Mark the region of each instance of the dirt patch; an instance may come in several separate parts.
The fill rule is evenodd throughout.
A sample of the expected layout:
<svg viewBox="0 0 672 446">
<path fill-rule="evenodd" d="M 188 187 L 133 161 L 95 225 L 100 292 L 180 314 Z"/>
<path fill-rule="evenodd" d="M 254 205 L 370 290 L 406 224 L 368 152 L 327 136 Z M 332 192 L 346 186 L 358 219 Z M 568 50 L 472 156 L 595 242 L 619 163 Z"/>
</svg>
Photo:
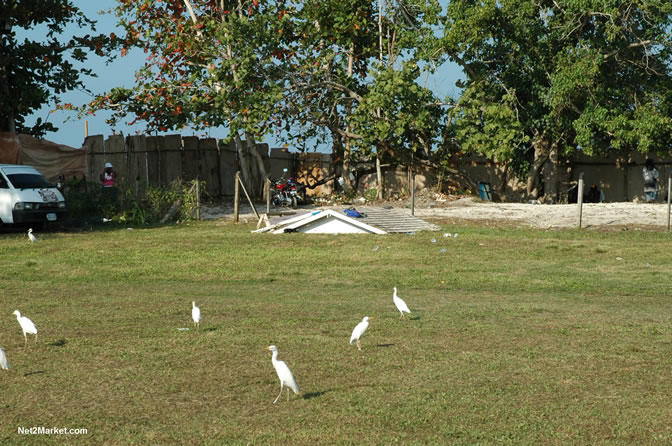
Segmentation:
<svg viewBox="0 0 672 446">
<path fill-rule="evenodd" d="M 532 227 L 550 229 L 578 228 L 579 212 L 577 204 L 554 204 L 502 203 L 486 202 L 474 197 L 452 196 L 430 193 L 417 195 L 415 203 L 415 215 L 432 222 L 447 224 L 475 224 L 500 227 Z M 662 203 L 649 204 L 643 203 L 622 202 L 616 203 L 584 204 L 582 212 L 582 227 L 588 229 L 617 230 L 665 230 L 667 226 L 668 206 Z M 353 207 L 366 213 L 366 206 L 405 208 L 410 212 L 411 202 L 407 196 L 396 200 L 369 202 L 362 199 L 357 199 L 351 202 L 319 201 L 311 205 L 303 206 L 302 210 Z M 201 214 L 203 219 L 233 219 L 233 202 L 218 202 L 202 208 Z M 241 203 L 240 218 L 249 221 L 257 221 L 250 205 Z M 272 208 L 270 213 L 292 213 L 292 209 Z M 256 207 L 260 214 L 266 211 L 265 205 L 261 204 Z"/>
</svg>

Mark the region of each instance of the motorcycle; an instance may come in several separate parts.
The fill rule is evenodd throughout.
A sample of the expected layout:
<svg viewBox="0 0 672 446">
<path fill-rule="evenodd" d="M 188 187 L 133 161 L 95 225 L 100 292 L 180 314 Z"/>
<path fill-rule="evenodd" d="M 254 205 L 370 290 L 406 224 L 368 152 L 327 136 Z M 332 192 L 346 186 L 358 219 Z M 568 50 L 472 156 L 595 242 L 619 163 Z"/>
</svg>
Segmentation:
<svg viewBox="0 0 672 446">
<path fill-rule="evenodd" d="M 278 179 L 271 179 L 271 188 L 272 190 L 271 201 L 274 206 L 290 206 L 294 208 L 303 203 L 303 198 L 300 191 L 302 185 L 298 183 L 292 178 L 285 179 L 285 176 L 288 170 L 284 167 L 282 177 Z"/>
</svg>

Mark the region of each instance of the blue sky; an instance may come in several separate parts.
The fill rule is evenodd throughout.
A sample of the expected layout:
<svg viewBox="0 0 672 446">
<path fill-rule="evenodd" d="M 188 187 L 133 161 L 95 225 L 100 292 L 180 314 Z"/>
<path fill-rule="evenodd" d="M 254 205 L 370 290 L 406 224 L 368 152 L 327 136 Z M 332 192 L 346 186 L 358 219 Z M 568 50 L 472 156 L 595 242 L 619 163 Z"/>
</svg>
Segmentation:
<svg viewBox="0 0 672 446">
<path fill-rule="evenodd" d="M 98 73 L 98 78 L 85 78 L 85 84 L 92 93 L 101 93 L 117 86 L 132 87 L 135 72 L 144 62 L 144 52 L 132 52 L 108 65 L 100 58 L 93 55 L 89 57 L 88 66 Z M 62 111 L 52 112 L 53 105 L 42 109 L 29 118 L 27 124 L 32 123 L 39 117 L 54 124 L 60 131 L 46 134 L 46 139 L 74 147 L 81 147 L 85 137 L 85 119 L 79 119 L 74 113 Z M 74 0 L 73 3 L 83 11 L 88 17 L 97 21 L 97 33 L 122 33 L 116 26 L 116 17 L 111 14 L 99 14 L 99 12 L 111 9 L 116 5 L 116 0 Z M 432 88 L 440 99 L 448 95 L 457 96 L 458 90 L 455 86 L 456 80 L 462 77 L 460 68 L 450 62 L 440 68 L 438 75 L 425 79 L 427 87 Z M 120 125 L 113 130 L 104 120 L 110 115 L 105 112 L 100 112 L 93 116 L 87 116 L 89 135 L 103 134 L 106 138 L 115 130 L 125 135 L 144 132 L 144 124 L 140 123 L 133 126 Z M 72 91 L 59 96 L 63 103 L 83 104 L 90 100 L 91 96 L 81 91 Z M 196 135 L 220 138 L 226 136 L 226 129 L 213 129 L 208 132 L 181 131 L 185 135 Z M 43 32 L 39 28 L 27 32 L 17 33 L 20 37 L 39 39 Z M 281 146 L 270 135 L 264 141 L 272 147 Z"/>
</svg>

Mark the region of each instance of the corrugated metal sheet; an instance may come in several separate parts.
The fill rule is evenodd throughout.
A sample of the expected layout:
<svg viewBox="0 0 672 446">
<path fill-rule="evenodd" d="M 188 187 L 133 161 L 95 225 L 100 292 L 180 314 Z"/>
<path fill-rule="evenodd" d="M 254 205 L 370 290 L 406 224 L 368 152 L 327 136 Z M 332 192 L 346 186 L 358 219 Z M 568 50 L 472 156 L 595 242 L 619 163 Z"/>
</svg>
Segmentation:
<svg viewBox="0 0 672 446">
<path fill-rule="evenodd" d="M 367 215 L 360 220 L 367 224 L 391 233 L 404 233 L 422 231 L 440 231 L 441 227 L 411 215 L 410 209 L 373 207 L 365 206 L 359 207 L 353 206 L 357 211 Z M 344 207 L 339 211 L 343 212 Z"/>
</svg>

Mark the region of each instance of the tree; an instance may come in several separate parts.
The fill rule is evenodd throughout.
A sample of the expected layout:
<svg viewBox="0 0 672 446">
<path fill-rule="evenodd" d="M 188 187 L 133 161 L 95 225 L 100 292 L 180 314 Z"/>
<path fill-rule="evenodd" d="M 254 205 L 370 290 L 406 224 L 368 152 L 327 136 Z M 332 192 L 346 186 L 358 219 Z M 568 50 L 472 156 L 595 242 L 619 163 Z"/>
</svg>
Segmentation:
<svg viewBox="0 0 672 446">
<path fill-rule="evenodd" d="M 258 190 L 265 172 L 261 158 L 254 148 L 254 140 L 275 131 L 297 141 L 320 135 L 332 138 L 335 158 L 342 160 L 345 180 L 349 180 L 349 163 L 375 146 L 393 153 L 397 143 L 415 138 L 431 146 L 434 131 L 422 127 L 423 137 L 410 136 L 416 126 L 426 126 L 427 117 L 436 115 L 415 104 L 398 104 L 383 97 L 414 101 L 428 94 L 413 81 L 420 75 L 410 33 L 418 33 L 420 22 L 415 19 L 402 19 L 399 10 L 387 16 L 382 28 L 382 15 L 377 17 L 376 2 L 357 0 L 338 0 L 298 2 L 280 0 L 267 2 L 236 0 L 173 0 L 165 2 L 121 0 L 116 12 L 125 31 L 123 52 L 137 46 L 148 54 L 146 65 L 137 73 L 137 84 L 132 88 L 114 88 L 88 104 L 87 110 L 113 109 L 112 124 L 130 114 L 147 122 L 150 129 L 167 130 L 190 126 L 196 128 L 225 127 L 236 144 L 243 174 L 253 192 Z M 371 122 L 362 118 L 366 115 L 390 122 L 392 115 L 403 109 L 405 114 L 420 113 L 422 118 L 398 118 L 391 132 L 370 133 L 367 129 Z M 401 70 L 394 62 L 402 56 L 407 63 Z M 372 75 L 374 80 L 380 79 L 381 87 L 371 89 Z M 421 10 L 412 5 L 424 3 L 412 0 L 408 11 Z M 365 131 L 360 135 L 352 130 L 357 124 Z M 382 61 L 382 45 L 386 46 L 386 63 Z M 251 156 L 257 161 L 253 165 L 246 162 Z M 375 61 L 377 68 L 370 70 Z"/>
<path fill-rule="evenodd" d="M 163 131 L 180 129 L 186 126 L 196 129 L 224 126 L 229 132 L 229 139 L 234 141 L 238 152 L 243 178 L 254 197 L 258 196 L 266 174 L 262 158 L 256 148 L 256 139 L 268 133 L 274 122 L 274 104 L 278 102 L 283 84 L 276 82 L 280 67 L 271 63 L 276 40 L 282 32 L 281 23 L 277 17 L 277 5 L 265 5 L 256 1 L 185 0 L 181 1 L 121 0 L 115 11 L 124 30 L 122 56 L 131 48 L 139 48 L 148 55 L 145 64 L 136 74 L 136 84 L 131 88 L 115 88 L 97 97 L 81 110 L 89 113 L 103 108 L 114 111 L 108 123 L 113 125 L 130 115 L 137 121 L 146 121 L 149 130 Z"/>
<path fill-rule="evenodd" d="M 486 154 L 515 165 L 526 172 L 528 194 L 535 197 L 540 193 L 540 169 L 546 163 L 556 167 L 558 159 L 579 150 L 589 154 L 603 154 L 623 147 L 644 152 L 669 150 L 672 133 L 672 77 L 670 72 L 672 4 L 664 0 L 582 0 L 570 2 L 557 2 L 550 0 L 507 0 L 495 1 L 451 0 L 447 10 L 443 50 L 464 68 L 467 79 L 463 86 L 464 92 L 451 116 L 452 134 L 465 149 Z M 557 198 L 557 177 L 544 178 L 544 193 L 553 199 Z"/>
<path fill-rule="evenodd" d="M 95 22 L 89 19 L 68 0 L 4 0 L 0 5 L 0 98 L 0 131 L 5 131 L 43 136 L 46 132 L 58 130 L 53 125 L 40 119 L 32 126 L 27 126 L 25 119 L 43 106 L 57 103 L 59 94 L 75 89 L 85 89 L 82 76 L 96 76 L 90 69 L 76 66 L 86 61 L 90 51 L 102 57 L 106 49 L 115 43 L 114 36 L 88 34 L 64 39 L 63 34 L 66 28 L 71 25 L 95 31 Z M 44 40 L 17 40 L 16 29 L 32 29 L 36 28 L 45 30 Z M 69 109 L 70 103 L 63 106 Z"/>
<path fill-rule="evenodd" d="M 418 81 L 423 72 L 420 66 L 431 69 L 431 56 L 424 41 L 436 39 L 430 25 L 438 23 L 439 2 L 411 1 L 385 2 L 381 1 L 339 0 L 322 2 L 305 2 L 292 18 L 293 26 L 303 38 L 290 40 L 284 53 L 289 55 L 290 73 L 285 118 L 291 122 L 299 118 L 302 124 L 311 126 L 318 135 L 320 126 L 329 130 L 323 134 L 332 137 L 334 158 L 342 161 L 342 171 L 346 192 L 352 188 L 349 182 L 350 163 L 362 157 L 375 155 L 378 177 L 378 195 L 382 198 L 383 188 L 380 162 L 384 153 L 394 162 L 409 158 L 408 154 L 420 149 L 430 150 L 437 136 L 442 113 L 432 92 L 420 85 Z"/>
</svg>

